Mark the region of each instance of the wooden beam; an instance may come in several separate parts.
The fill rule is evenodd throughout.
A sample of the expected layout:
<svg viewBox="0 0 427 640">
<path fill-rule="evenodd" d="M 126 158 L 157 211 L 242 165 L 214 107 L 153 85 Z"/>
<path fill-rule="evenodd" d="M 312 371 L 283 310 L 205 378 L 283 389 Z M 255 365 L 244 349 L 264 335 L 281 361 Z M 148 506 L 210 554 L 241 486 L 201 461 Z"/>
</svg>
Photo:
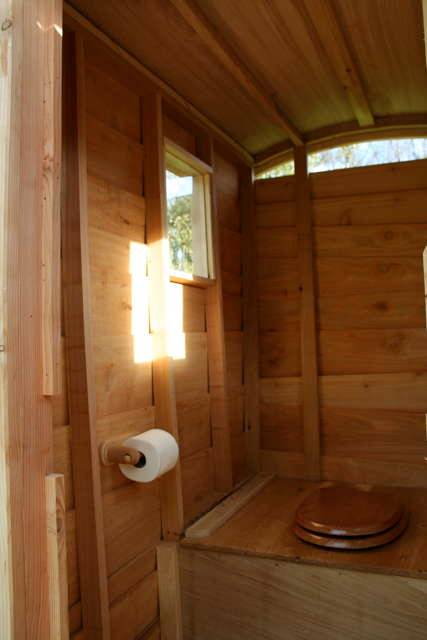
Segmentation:
<svg viewBox="0 0 427 640">
<path fill-rule="evenodd" d="M 305 147 L 295 148 L 296 211 L 297 209 L 298 253 L 301 288 L 301 327 L 302 391 L 304 440 L 305 471 L 307 479 L 316 480 L 320 479 L 320 428 L 319 405 L 316 320 L 313 234 L 312 225 L 312 209 L 310 191 L 310 185 L 307 170 L 307 153 Z"/>
<path fill-rule="evenodd" d="M 43 159 L 45 128 L 46 34 L 40 27 L 52 6 L 50 0 L 35 2 L 21 2 L 17 0 L 4 0 L 0 4 L 0 234 L 1 241 L 0 274 L 0 402 L 1 406 L 0 451 L 0 552 L 1 574 L 0 635 L 4 639 L 43 640 L 49 637 L 48 584 L 45 479 L 50 464 L 52 444 L 52 408 L 50 399 L 43 397 L 43 317 L 41 268 L 42 264 L 43 208 Z"/>
<path fill-rule="evenodd" d="M 212 122 L 208 117 L 201 113 L 198 109 L 152 72 L 133 56 L 126 51 L 71 6 L 68 2 L 64 2 L 64 22 L 73 28 L 77 28 L 83 33 L 89 34 L 101 42 L 110 50 L 119 57 L 124 60 L 132 67 L 138 71 L 145 80 L 149 80 L 153 84 L 152 90 L 159 89 L 164 96 L 169 99 L 174 106 L 182 113 L 192 118 L 217 138 L 227 144 L 244 163 L 252 167 L 253 159 L 249 152 L 230 136 Z"/>
<path fill-rule="evenodd" d="M 146 239 L 149 251 L 148 272 L 150 287 L 149 301 L 151 331 L 153 335 L 153 359 L 154 402 L 156 409 L 156 426 L 170 432 L 179 442 L 174 381 L 173 362 L 168 353 L 168 319 L 171 312 L 168 301 L 169 283 L 169 254 L 166 213 L 165 154 L 163 131 L 162 100 L 159 91 L 143 96 L 142 103 L 144 158 L 144 194 L 146 206 Z M 167 540 L 179 539 L 184 523 L 180 461 L 177 466 L 160 480 L 161 492 L 161 506 L 163 537 Z"/>
<path fill-rule="evenodd" d="M 61 317 L 60 286 L 60 170 L 61 148 L 61 87 L 62 65 L 62 0 L 50 0 L 46 5 L 46 9 L 39 26 L 44 34 L 45 45 L 44 60 L 44 141 L 43 164 L 43 258 L 42 262 L 43 336 L 43 394 L 51 396 L 59 393 L 60 383 Z"/>
<path fill-rule="evenodd" d="M 228 390 L 224 322 L 220 240 L 218 215 L 215 185 L 215 156 L 212 138 L 198 139 L 198 151 L 204 161 L 214 168 L 210 181 L 211 205 L 211 241 L 213 257 L 215 279 L 212 286 L 206 290 L 206 314 L 210 404 L 211 410 L 212 442 L 214 457 L 215 483 L 215 489 L 220 492 L 229 492 L 233 486 L 233 477 L 231 447 L 231 431 L 229 411 L 229 394 Z"/>
<path fill-rule="evenodd" d="M 105 547 L 98 452 L 96 433 L 95 396 L 90 327 L 89 257 L 88 249 L 86 128 L 84 49 L 83 41 L 79 35 L 67 33 L 64 38 L 64 56 L 66 75 L 64 85 L 63 161 L 65 166 L 63 190 L 62 221 L 63 280 L 65 340 L 68 377 L 68 391 L 71 431 L 72 464 L 77 528 L 79 568 L 84 633 L 96 640 L 109 640 L 110 634 Z"/>
<path fill-rule="evenodd" d="M 243 294 L 243 365 L 245 404 L 244 418 L 245 430 L 247 438 L 247 451 L 249 468 L 254 473 L 259 470 L 260 429 L 259 412 L 259 369 L 257 291 L 256 262 L 256 248 L 254 240 L 256 236 L 255 199 L 252 170 L 243 167 L 240 171 L 240 200 L 242 227 Z"/>
<path fill-rule="evenodd" d="M 46 478 L 46 499 L 47 521 L 48 555 L 49 594 L 50 632 L 49 640 L 69 640 L 68 604 L 67 558 L 66 531 L 65 490 L 64 476 L 60 474 L 49 474 Z"/>
<path fill-rule="evenodd" d="M 331 0 L 320 0 L 310 3 L 310 9 L 308 10 L 305 3 L 298 0 L 292 0 L 295 6 L 301 14 L 312 39 L 319 53 L 324 55 L 331 65 L 337 77 L 345 91 L 356 118 L 360 126 L 370 126 L 374 124 L 374 119 L 357 65 L 350 50 L 340 24 L 338 16 Z M 328 42 L 324 41 L 326 32 L 328 36 Z"/>
<path fill-rule="evenodd" d="M 172 3 L 186 21 L 197 33 L 205 45 L 231 74 L 246 92 L 262 109 L 267 116 L 285 132 L 295 145 L 303 144 L 302 135 L 282 112 L 274 101 L 265 91 L 258 81 L 217 29 L 214 28 L 200 9 L 193 0 L 171 0 Z"/>
<path fill-rule="evenodd" d="M 373 140 L 388 139 L 407 137 L 427 137 L 427 114 L 403 114 L 396 116 L 377 117 L 375 125 L 371 127 L 360 128 L 357 121 L 353 121 L 330 126 L 313 131 L 306 134 L 306 146 L 309 153 L 348 144 Z M 289 141 L 285 141 L 266 149 L 255 156 L 255 176 L 260 173 L 280 163 L 292 159 L 293 153 L 293 148 Z"/>
<path fill-rule="evenodd" d="M 173 542 L 163 542 L 157 548 L 157 563 L 158 577 L 161 636 L 162 640 L 182 640 L 183 636 L 182 617 L 181 591 L 178 553 L 178 544 Z"/>
<path fill-rule="evenodd" d="M 2 5 L 0 16 L 2 27 L 0 34 L 0 102 L 0 292 L 0 450 L 0 558 L 2 590 L 0 601 L 0 637 L 9 639 L 13 637 L 13 571 L 12 548 L 12 517 L 10 501 L 10 460 L 9 451 L 12 434 L 12 426 L 7 405 L 9 381 L 6 349 L 7 327 L 7 306 L 8 278 L 7 269 L 8 247 L 9 172 L 9 157 L 12 145 L 16 142 L 11 134 L 13 121 L 11 107 L 13 102 L 13 73 L 16 41 L 14 42 L 12 29 L 13 11 L 13 0 L 9 0 Z M 20 557 L 23 562 L 23 548 Z"/>
</svg>

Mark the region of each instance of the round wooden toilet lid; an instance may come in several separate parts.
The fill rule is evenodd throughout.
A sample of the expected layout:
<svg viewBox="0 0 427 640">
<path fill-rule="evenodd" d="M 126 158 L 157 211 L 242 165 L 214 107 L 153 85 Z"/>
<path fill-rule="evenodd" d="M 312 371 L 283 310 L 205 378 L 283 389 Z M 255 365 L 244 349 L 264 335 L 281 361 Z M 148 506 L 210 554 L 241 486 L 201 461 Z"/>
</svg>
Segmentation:
<svg viewBox="0 0 427 640">
<path fill-rule="evenodd" d="M 401 518 L 403 511 L 403 505 L 395 494 L 375 491 L 365 491 L 356 487 L 340 486 L 331 486 L 317 489 L 307 496 L 297 509 L 296 516 L 296 523 L 308 531 L 336 536 L 360 536 L 377 534 L 393 527 Z"/>
<path fill-rule="evenodd" d="M 312 532 L 307 530 L 295 523 L 293 529 L 295 534 L 301 539 L 314 545 L 330 549 L 343 550 L 358 550 L 375 548 L 390 543 L 401 535 L 407 527 L 409 519 L 409 515 L 405 510 L 399 521 L 391 528 L 377 534 L 354 537 L 347 537 L 331 536 Z"/>
</svg>

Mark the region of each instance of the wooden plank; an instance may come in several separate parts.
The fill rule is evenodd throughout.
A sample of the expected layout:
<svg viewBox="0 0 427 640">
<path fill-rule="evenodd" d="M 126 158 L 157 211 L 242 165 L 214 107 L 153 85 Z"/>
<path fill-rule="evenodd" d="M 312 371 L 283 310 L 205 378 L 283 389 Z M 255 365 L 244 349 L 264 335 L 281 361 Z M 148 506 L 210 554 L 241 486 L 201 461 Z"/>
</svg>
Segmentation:
<svg viewBox="0 0 427 640">
<path fill-rule="evenodd" d="M 104 640 L 110 638 L 106 565 L 98 452 L 95 428 L 96 421 L 93 383 L 94 379 L 93 364 L 91 360 L 89 272 L 87 204 L 87 172 L 86 157 L 84 83 L 84 50 L 81 38 L 67 35 L 64 43 L 67 74 L 64 89 L 64 158 L 66 171 L 64 185 L 63 216 L 63 266 L 64 312 L 68 373 L 71 431 L 73 459 L 79 463 L 73 465 L 73 474 L 77 527 L 79 543 L 78 548 L 84 630 L 89 630 L 93 637 Z"/>
<path fill-rule="evenodd" d="M 253 74 L 245 65 L 223 37 L 218 30 L 214 29 L 198 6 L 190 0 L 171 0 L 182 16 L 200 37 L 204 43 L 208 47 L 242 87 L 248 93 L 273 121 L 279 125 L 295 145 L 302 145 L 302 137 L 295 127 L 284 115 L 273 100 L 264 91 Z"/>
<path fill-rule="evenodd" d="M 426 553 L 427 541 L 423 526 L 427 501 L 427 488 L 419 488 L 371 487 L 396 496 L 407 506 L 411 514 L 409 525 L 403 536 L 393 544 L 362 554 L 343 551 L 337 553 L 304 543 L 295 536 L 292 529 L 297 506 L 315 489 L 326 484 L 297 479 L 285 479 L 276 477 L 232 518 L 208 537 L 201 539 L 183 539 L 180 547 L 198 549 L 205 553 L 211 550 L 221 551 L 223 562 L 232 554 L 274 559 L 279 565 L 281 574 L 286 575 L 294 563 L 315 566 L 324 571 L 332 567 L 342 571 L 351 570 L 359 573 L 366 572 L 372 577 L 376 574 L 391 574 L 409 579 L 419 578 L 427 590 L 427 558 Z M 284 470 L 292 455 L 274 451 L 282 457 Z M 219 568 L 227 580 L 228 576 L 221 561 Z M 216 611 L 215 603 L 210 601 L 211 610 Z"/>
<path fill-rule="evenodd" d="M 320 474 L 320 438 L 317 345 L 315 297 L 315 275 L 313 249 L 312 210 L 311 206 L 310 185 L 307 172 L 307 155 L 305 146 L 295 150 L 295 170 L 298 238 L 299 246 L 298 253 L 300 268 L 300 279 L 302 288 L 301 311 L 301 364 L 303 407 L 304 437 L 304 449 L 307 477 L 311 479 L 317 479 Z"/>
<path fill-rule="evenodd" d="M 420 640 L 425 636 L 426 617 L 424 604 L 426 593 L 425 581 L 421 580 L 311 566 L 299 563 L 280 563 L 274 560 L 188 549 L 180 551 L 180 563 L 183 580 L 183 609 L 184 639 L 189 640 L 238 640 L 243 637 L 276 640 L 281 632 L 289 640 L 298 640 L 302 637 L 324 640 L 340 640 L 344 637 L 354 640 L 398 640 L 403 637 Z M 337 616 L 337 602 L 340 602 L 340 612 Z"/>
<path fill-rule="evenodd" d="M 1 4 L 0 62 L 0 284 L 1 288 L 0 353 L 1 432 L 0 451 L 0 560 L 2 568 L 2 595 L 0 607 L 0 635 L 5 638 L 46 639 L 49 635 L 45 478 L 51 463 L 52 409 L 50 399 L 43 397 L 43 315 L 41 266 L 43 261 L 43 170 L 44 146 L 47 135 L 43 102 L 49 74 L 45 66 L 47 33 L 39 27 L 51 14 L 52 3 L 47 0 L 35 3 L 23 3 L 7 0 Z"/>
<path fill-rule="evenodd" d="M 426 37 L 427 31 L 427 0 L 423 0 L 422 6 L 423 8 L 423 16 L 424 28 L 425 40 L 426 60 L 426 66 L 427 64 L 427 43 L 426 45 L 427 39 L 427 35 Z"/>
<path fill-rule="evenodd" d="M 185 534 L 186 538 L 192 538 L 197 539 L 207 537 L 213 533 L 229 520 L 241 509 L 271 481 L 274 476 L 266 474 L 258 474 L 247 482 L 224 500 L 207 514 L 203 516 L 195 523 L 186 529 Z"/>
<path fill-rule="evenodd" d="M 260 354 L 260 374 L 261 378 L 270 378 L 293 377 L 302 375 L 301 327 L 297 324 L 290 324 L 284 331 L 263 333 L 259 336 Z M 287 322 L 284 317 L 283 322 Z"/>
<path fill-rule="evenodd" d="M 295 228 L 280 227 L 280 228 L 270 227 L 272 228 L 258 228 L 256 234 L 256 241 L 258 258 L 262 260 L 264 257 L 273 258 L 296 258 L 298 251 L 298 243 L 297 232 Z"/>
<path fill-rule="evenodd" d="M 133 640 L 137 637 L 141 637 L 145 630 L 150 628 L 154 620 L 156 620 L 158 611 L 158 596 L 157 573 L 153 572 L 136 585 L 121 598 L 115 601 L 112 606 L 110 611 L 111 615 L 111 636 L 112 640 Z"/>
<path fill-rule="evenodd" d="M 61 151 L 61 87 L 62 65 L 62 3 L 58 0 L 52 0 L 46 7 L 41 26 L 45 35 L 44 84 L 44 140 L 43 163 L 43 225 L 42 292 L 44 313 L 43 330 L 43 394 L 51 396 L 59 393 L 61 324 L 60 275 L 61 271 L 60 258 L 60 173 Z"/>
<path fill-rule="evenodd" d="M 186 115 L 190 115 L 208 131 L 214 134 L 218 139 L 223 141 L 246 163 L 251 166 L 253 161 L 251 156 L 247 151 L 220 128 L 213 123 L 192 104 L 180 95 L 171 87 L 152 72 L 138 60 L 104 33 L 77 11 L 68 3 L 68 2 L 64 2 L 64 10 L 66 18 L 66 23 L 71 24 L 95 38 L 98 42 L 102 43 L 112 52 L 121 59 L 125 61 L 130 67 L 136 70 L 143 80 L 147 81 L 151 84 L 153 89 L 157 87 L 164 95 L 168 97 L 179 110 Z"/>
<path fill-rule="evenodd" d="M 209 138 L 201 141 L 201 152 L 205 160 L 215 168 L 210 183 L 211 206 L 212 244 L 214 263 L 215 285 L 207 290 L 206 311 L 209 384 L 209 392 L 211 396 L 211 416 L 212 442 L 214 458 L 215 487 L 216 491 L 230 491 L 233 485 L 231 449 L 231 430 L 228 403 L 229 392 L 227 377 L 227 362 L 226 358 L 222 276 L 224 267 L 229 266 L 231 274 L 240 273 L 236 262 L 240 259 L 240 245 L 238 244 L 237 258 L 233 258 L 229 265 L 223 263 L 223 248 L 221 244 L 223 237 L 220 233 L 217 195 L 220 185 L 217 181 L 216 170 L 216 163 L 220 155 L 214 152 L 213 141 Z"/>
<path fill-rule="evenodd" d="M 321 227 L 317 227 L 315 231 L 315 244 L 316 254 L 320 257 L 369 257 L 384 256 L 397 258 L 401 256 L 407 257 L 416 256 L 421 256 L 427 241 L 427 225 L 423 224 L 412 225 L 402 224 L 386 224 L 388 225 Z"/>
<path fill-rule="evenodd" d="M 331 295 L 340 296 L 360 294 L 364 296 L 369 295 L 378 295 L 379 290 L 384 295 L 395 292 L 412 292 L 421 297 L 423 293 L 423 275 L 420 266 L 420 257 L 391 256 L 387 257 L 364 257 L 362 261 L 357 257 L 341 257 L 323 257 L 316 260 L 319 297 Z"/>
<path fill-rule="evenodd" d="M 108 582 L 108 586 L 110 605 L 124 595 L 147 576 L 156 570 L 156 550 L 153 548 L 138 555 L 120 569 L 110 576 Z"/>
<path fill-rule="evenodd" d="M 314 224 L 318 226 L 400 224 L 423 224 L 427 223 L 426 205 L 427 201 L 427 189 L 415 189 L 414 190 L 377 193 L 366 195 L 341 196 L 334 198 L 325 198 L 314 200 L 313 205 Z"/>
<path fill-rule="evenodd" d="M 179 436 L 176 412 L 175 394 L 172 363 L 168 353 L 167 335 L 168 323 L 169 254 L 166 240 L 167 236 L 164 150 L 162 126 L 162 105 L 160 95 L 155 93 L 144 96 L 142 112 L 143 118 L 144 162 L 147 242 L 150 253 L 149 269 L 148 273 L 150 281 L 150 319 L 154 345 L 153 377 L 154 385 L 154 399 L 156 407 L 156 424 L 159 428 L 166 429 L 178 440 Z M 183 528 L 183 505 L 181 491 L 181 472 L 179 461 L 174 470 L 164 476 L 161 480 L 162 524 L 164 539 L 178 538 Z"/>
<path fill-rule="evenodd" d="M 260 180 L 255 181 L 255 200 L 257 204 L 278 203 L 291 201 L 295 201 L 295 178 L 293 175 L 274 179 Z"/>
<path fill-rule="evenodd" d="M 244 169 L 241 173 L 241 202 L 242 236 L 243 250 L 242 254 L 243 264 L 243 381 L 245 392 L 244 429 L 247 435 L 247 448 L 248 466 L 253 473 L 259 470 L 258 454 L 259 450 L 259 391 L 258 387 L 259 369 L 257 297 L 256 262 L 256 250 L 254 244 L 256 229 L 253 176 L 251 171 Z"/>
<path fill-rule="evenodd" d="M 213 504 L 223 496 L 223 492 L 219 492 L 216 488 L 215 461 L 216 461 L 215 453 L 213 448 L 208 448 L 189 456 L 182 460 L 182 485 L 184 504 L 185 522 L 187 523 L 196 518 L 211 508 Z"/>
<path fill-rule="evenodd" d="M 13 563 L 11 549 L 12 512 L 10 502 L 10 469 L 9 450 L 12 424 L 10 420 L 7 404 L 8 390 L 10 384 L 5 349 L 7 330 L 7 303 L 6 296 L 8 289 L 7 265 L 8 255 L 9 168 L 11 147 L 15 143 L 11 134 L 13 118 L 11 108 L 13 101 L 13 83 L 12 64 L 15 64 L 15 45 L 13 41 L 12 21 L 13 17 L 13 0 L 3 3 L 2 19 L 10 21 L 9 27 L 0 32 L 0 53 L 3 71 L 0 75 L 0 292 L 0 342 L 1 346 L 0 359 L 0 419 L 3 426 L 0 430 L 0 563 L 3 568 L 2 573 L 3 593 L 0 602 L 0 637 L 12 638 L 14 625 L 13 602 Z"/>
<path fill-rule="evenodd" d="M 321 0 L 311 4 L 308 11 L 303 3 L 298 5 L 300 11 L 310 35 L 317 47 L 326 53 L 326 57 L 333 69 L 342 87 L 346 94 L 359 125 L 363 127 L 376 124 L 370 107 L 365 89 L 359 72 L 358 67 L 341 26 L 337 12 L 331 0 Z"/>
<path fill-rule="evenodd" d="M 381 329 L 323 330 L 319 332 L 319 367 L 322 375 L 351 374 L 362 374 L 410 372 L 426 372 L 427 342 L 427 335 L 424 329 Z"/>
<path fill-rule="evenodd" d="M 295 202 L 273 202 L 265 204 L 258 204 L 256 207 L 256 227 L 272 227 L 295 226 L 296 222 L 296 207 Z"/>
<path fill-rule="evenodd" d="M 162 640 L 182 640 L 182 616 L 181 593 L 178 556 L 178 547 L 177 543 L 162 542 L 157 548 L 158 583 L 159 587 L 160 623 Z"/>
<path fill-rule="evenodd" d="M 51 474 L 46 477 L 46 499 L 47 521 L 48 552 L 49 594 L 50 640 L 68 640 L 69 636 L 68 609 L 68 592 L 66 546 L 65 496 L 64 476 L 59 474 Z"/>
<path fill-rule="evenodd" d="M 312 194 L 314 199 L 326 198 L 387 192 L 392 192 L 423 189 L 427 188 L 427 159 L 408 162 L 393 163 L 375 166 L 370 166 L 345 169 L 335 172 L 329 172 L 313 173 L 310 178 L 312 186 Z"/>
</svg>

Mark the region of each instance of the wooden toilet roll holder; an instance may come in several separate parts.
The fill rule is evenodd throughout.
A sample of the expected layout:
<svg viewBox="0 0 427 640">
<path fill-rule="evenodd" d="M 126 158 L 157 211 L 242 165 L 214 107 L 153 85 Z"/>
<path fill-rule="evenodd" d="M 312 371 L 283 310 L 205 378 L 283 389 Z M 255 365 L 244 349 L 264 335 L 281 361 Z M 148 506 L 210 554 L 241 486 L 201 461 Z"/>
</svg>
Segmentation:
<svg viewBox="0 0 427 640">
<path fill-rule="evenodd" d="M 145 463 L 145 456 L 135 448 L 121 445 L 114 442 L 106 441 L 101 443 L 99 450 L 101 461 L 103 465 L 108 466 L 114 464 L 127 464 L 137 466 L 142 466 L 141 462 Z"/>
</svg>

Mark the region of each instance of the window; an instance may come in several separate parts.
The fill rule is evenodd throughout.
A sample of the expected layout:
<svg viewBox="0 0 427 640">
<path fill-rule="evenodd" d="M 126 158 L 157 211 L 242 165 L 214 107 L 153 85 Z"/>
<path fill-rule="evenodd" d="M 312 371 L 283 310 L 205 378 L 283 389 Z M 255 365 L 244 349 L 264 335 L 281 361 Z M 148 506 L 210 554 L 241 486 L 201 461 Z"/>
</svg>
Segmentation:
<svg viewBox="0 0 427 640">
<path fill-rule="evenodd" d="M 276 178 L 290 175 L 294 175 L 295 171 L 294 162 L 293 160 L 288 160 L 290 161 L 283 162 L 271 168 L 264 171 L 257 175 L 257 179 L 265 179 Z"/>
<path fill-rule="evenodd" d="M 310 153 L 308 157 L 308 169 L 310 173 L 373 165 L 401 162 L 427 158 L 427 138 L 401 138 L 354 143 L 318 152 Z"/>
<path fill-rule="evenodd" d="M 210 167 L 173 143 L 168 141 L 166 145 L 166 184 L 167 206 L 168 232 L 171 270 L 195 276 L 213 278 L 210 223 Z"/>
</svg>

